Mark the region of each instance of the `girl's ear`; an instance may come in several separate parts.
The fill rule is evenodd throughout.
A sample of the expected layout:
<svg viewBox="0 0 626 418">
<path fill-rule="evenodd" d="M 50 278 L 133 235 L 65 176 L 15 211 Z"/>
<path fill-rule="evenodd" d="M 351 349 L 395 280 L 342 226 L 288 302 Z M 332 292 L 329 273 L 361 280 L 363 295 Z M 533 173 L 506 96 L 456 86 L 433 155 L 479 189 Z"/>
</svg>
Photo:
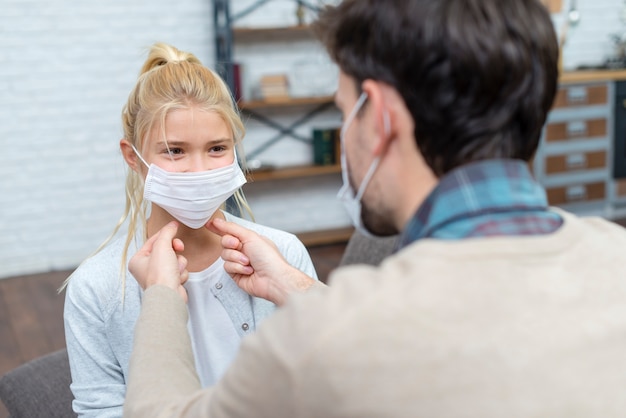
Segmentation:
<svg viewBox="0 0 626 418">
<path fill-rule="evenodd" d="M 120 149 L 123 157 L 126 162 L 130 168 L 138 174 L 142 174 L 140 165 L 142 164 L 129 141 L 124 138 L 120 140 Z"/>
</svg>

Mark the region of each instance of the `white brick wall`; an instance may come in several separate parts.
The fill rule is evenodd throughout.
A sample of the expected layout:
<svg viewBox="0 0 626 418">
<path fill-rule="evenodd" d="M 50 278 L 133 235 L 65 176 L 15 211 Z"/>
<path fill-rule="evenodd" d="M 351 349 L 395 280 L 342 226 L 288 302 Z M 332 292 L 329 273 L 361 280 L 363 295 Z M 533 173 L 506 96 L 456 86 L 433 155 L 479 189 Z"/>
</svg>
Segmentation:
<svg viewBox="0 0 626 418">
<path fill-rule="evenodd" d="M 597 65 L 602 63 L 614 53 L 613 43 L 610 38 L 610 34 L 620 34 L 626 32 L 626 0 L 578 0 L 577 5 L 580 12 L 580 21 L 568 30 L 563 56 L 563 64 L 565 69 L 574 69 L 582 65 Z M 569 0 L 564 0 L 563 12 L 552 16 L 558 34 L 562 31 L 564 19 L 566 18 L 569 5 Z"/>
<path fill-rule="evenodd" d="M 121 135 L 120 112 L 145 57 L 145 48 L 157 41 L 164 41 L 193 52 L 207 65 L 214 64 L 211 0 L 152 0 L 98 0 L 86 2 L 63 0 L 3 0 L 0 9 L 0 136 L 4 160 L 0 167 L 0 277 L 74 267 L 100 244 L 117 221 L 123 208 L 124 165 L 118 151 L 118 142 Z M 339 175 L 288 182 L 258 184 L 248 194 L 259 222 L 294 231 L 347 225 L 348 220 L 334 196 L 340 185 Z M 565 68 L 603 61 L 610 48 L 608 34 L 619 31 L 623 27 L 618 17 L 623 4 L 620 0 L 581 0 L 581 22 L 570 33 L 564 57 Z M 253 79 L 275 62 L 290 64 L 284 60 L 314 56 L 315 48 L 283 44 L 278 51 L 263 50 L 262 59 L 252 54 L 248 74 Z M 293 4 L 286 0 L 274 0 L 243 22 L 251 26 L 294 23 Z M 307 162 L 311 149 L 289 141 L 267 151 L 263 158 L 276 165 Z M 246 146 L 251 149 L 267 134 L 257 122 L 249 122 Z M 337 115 L 329 113 L 316 119 L 312 124 L 338 123 Z M 233 11 L 244 7 L 252 0 L 233 0 Z M 559 25 L 563 15 L 554 15 L 555 25 Z M 311 125 L 301 128 L 305 134 Z"/>
<path fill-rule="evenodd" d="M 211 65 L 213 57 L 212 11 L 208 0 L 149 1 L 105 0 L 82 2 L 59 0 L 3 0 L 0 9 L 0 136 L 4 157 L 0 169 L 0 277 L 57 269 L 72 268 L 97 247 L 113 228 L 123 209 L 124 166 L 118 151 L 118 143 L 121 136 L 120 112 L 145 58 L 145 48 L 157 41 L 165 41 L 197 54 L 202 61 Z"/>
</svg>

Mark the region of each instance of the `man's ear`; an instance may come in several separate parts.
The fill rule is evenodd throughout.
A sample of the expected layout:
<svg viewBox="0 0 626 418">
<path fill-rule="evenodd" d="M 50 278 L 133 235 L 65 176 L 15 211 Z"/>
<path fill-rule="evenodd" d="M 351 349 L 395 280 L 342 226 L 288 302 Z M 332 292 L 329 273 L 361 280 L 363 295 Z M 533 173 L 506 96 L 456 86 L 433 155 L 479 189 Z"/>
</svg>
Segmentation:
<svg viewBox="0 0 626 418">
<path fill-rule="evenodd" d="M 142 164 L 129 141 L 124 138 L 120 140 L 120 149 L 123 157 L 126 162 L 131 169 L 139 174 L 143 174 L 142 173 L 140 165 Z"/>
<path fill-rule="evenodd" d="M 384 154 L 390 143 L 394 139 L 393 131 L 391 110 L 386 101 L 384 89 L 389 88 L 386 84 L 372 80 L 367 80 L 363 82 L 362 88 L 368 95 L 369 106 L 375 121 L 375 125 L 376 135 L 378 139 L 374 147 L 374 155 L 377 156 Z"/>
</svg>

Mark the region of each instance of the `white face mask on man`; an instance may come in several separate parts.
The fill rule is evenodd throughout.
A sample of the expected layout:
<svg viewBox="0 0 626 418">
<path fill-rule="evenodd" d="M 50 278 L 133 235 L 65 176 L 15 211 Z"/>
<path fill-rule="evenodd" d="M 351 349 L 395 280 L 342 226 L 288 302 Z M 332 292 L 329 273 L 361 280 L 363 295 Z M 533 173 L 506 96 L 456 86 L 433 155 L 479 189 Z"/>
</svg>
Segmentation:
<svg viewBox="0 0 626 418">
<path fill-rule="evenodd" d="M 193 172 L 169 172 L 153 164 L 148 164 L 133 145 L 133 149 L 142 162 L 148 167 L 148 172 L 144 186 L 144 198 L 162 208 L 179 221 L 190 228 L 197 229 L 203 227 L 220 206 L 246 182 L 245 176 L 238 163 L 235 152 L 233 163 L 227 166 L 207 171 Z"/>
<path fill-rule="evenodd" d="M 339 191 L 337 196 L 342 202 L 355 228 L 364 235 L 369 236 L 373 236 L 364 225 L 362 219 L 362 208 L 361 199 L 372 177 L 380 162 L 381 156 L 376 156 L 372 162 L 363 180 L 356 193 L 350 183 L 348 166 L 345 148 L 345 134 L 348 128 L 367 99 L 367 93 L 363 92 L 358 99 L 349 115 L 347 116 L 340 132 L 341 159 L 343 186 Z M 389 118 L 386 112 L 383 116 L 385 134 L 389 135 Z"/>
</svg>

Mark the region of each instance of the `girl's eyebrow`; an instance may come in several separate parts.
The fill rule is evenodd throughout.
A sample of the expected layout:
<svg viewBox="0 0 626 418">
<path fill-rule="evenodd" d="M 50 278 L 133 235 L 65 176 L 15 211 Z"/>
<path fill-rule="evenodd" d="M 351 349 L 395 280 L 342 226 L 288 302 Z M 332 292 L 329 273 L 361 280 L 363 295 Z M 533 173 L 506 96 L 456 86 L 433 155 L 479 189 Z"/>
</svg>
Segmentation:
<svg viewBox="0 0 626 418">
<path fill-rule="evenodd" d="M 163 145 L 174 146 L 178 146 L 185 145 L 189 143 L 188 141 L 180 140 L 164 140 L 160 141 L 157 141 L 156 145 Z M 208 144 L 220 144 L 228 142 L 233 142 L 233 138 L 220 138 L 212 140 L 211 140 L 206 143 Z"/>
<path fill-rule="evenodd" d="M 183 145 L 187 144 L 187 142 L 178 140 L 171 141 L 169 140 L 161 140 L 163 141 L 159 141 L 155 144 L 160 145 L 176 146 Z"/>
<path fill-rule="evenodd" d="M 228 137 L 224 137 L 226 138 L 219 138 L 214 140 L 208 141 L 208 143 L 217 144 L 223 143 L 226 142 L 233 142 L 233 139 Z"/>
</svg>

